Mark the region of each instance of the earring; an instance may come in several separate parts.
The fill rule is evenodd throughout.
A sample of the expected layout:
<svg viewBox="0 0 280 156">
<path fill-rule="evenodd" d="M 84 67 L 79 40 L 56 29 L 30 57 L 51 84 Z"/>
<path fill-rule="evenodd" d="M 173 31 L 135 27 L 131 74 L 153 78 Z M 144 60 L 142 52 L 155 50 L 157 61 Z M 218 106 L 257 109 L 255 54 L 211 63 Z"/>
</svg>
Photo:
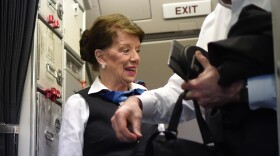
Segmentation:
<svg viewBox="0 0 280 156">
<path fill-rule="evenodd" d="M 105 69 L 106 65 L 107 64 L 102 64 L 101 67 L 103 69 Z"/>
</svg>

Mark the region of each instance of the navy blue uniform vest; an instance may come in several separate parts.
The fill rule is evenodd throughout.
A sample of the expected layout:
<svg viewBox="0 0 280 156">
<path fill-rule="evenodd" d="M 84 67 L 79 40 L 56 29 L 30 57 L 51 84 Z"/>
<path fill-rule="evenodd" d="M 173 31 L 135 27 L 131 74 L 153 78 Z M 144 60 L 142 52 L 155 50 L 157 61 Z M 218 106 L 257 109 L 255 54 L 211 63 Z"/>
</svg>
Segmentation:
<svg viewBox="0 0 280 156">
<path fill-rule="evenodd" d="M 84 144 L 83 155 L 86 156 L 127 156 L 131 155 L 132 150 L 138 143 L 127 143 L 121 142 L 117 139 L 114 131 L 111 125 L 111 118 L 118 107 L 119 104 L 116 104 L 108 100 L 101 97 L 97 94 L 88 94 L 89 87 L 85 89 L 78 92 L 78 93 L 83 96 L 87 103 L 89 107 L 89 118 L 85 129 L 84 136 Z M 142 134 L 143 136 L 142 141 L 147 141 L 148 137 L 157 131 L 158 125 L 146 124 L 142 123 Z M 143 155 L 142 150 L 137 154 Z M 144 151 L 145 147 L 141 147 Z"/>
</svg>

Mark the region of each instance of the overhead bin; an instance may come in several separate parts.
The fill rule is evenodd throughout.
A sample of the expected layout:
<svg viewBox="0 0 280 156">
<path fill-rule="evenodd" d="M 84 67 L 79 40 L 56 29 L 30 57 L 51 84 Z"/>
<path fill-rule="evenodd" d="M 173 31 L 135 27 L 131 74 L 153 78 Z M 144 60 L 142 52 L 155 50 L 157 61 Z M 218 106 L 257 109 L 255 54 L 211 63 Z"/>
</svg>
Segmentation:
<svg viewBox="0 0 280 156">
<path fill-rule="evenodd" d="M 93 0 L 92 3 L 93 4 L 91 10 L 87 10 L 87 21 L 86 26 L 88 30 L 97 16 L 104 15 L 114 13 L 120 13 L 124 14 L 128 16 L 142 28 L 147 34 L 162 33 L 174 32 L 183 31 L 187 31 L 200 29 L 201 26 L 205 17 L 213 10 L 217 3 L 217 0 L 158 0 L 117 0 Z"/>
<path fill-rule="evenodd" d="M 152 14 L 150 4 L 150 0 L 122 0 L 118 2 L 117 1 L 107 0 L 99 0 L 100 14 L 103 15 L 119 12 L 129 16 L 132 20 L 136 21 L 143 20 L 147 20 L 152 18 Z"/>
</svg>

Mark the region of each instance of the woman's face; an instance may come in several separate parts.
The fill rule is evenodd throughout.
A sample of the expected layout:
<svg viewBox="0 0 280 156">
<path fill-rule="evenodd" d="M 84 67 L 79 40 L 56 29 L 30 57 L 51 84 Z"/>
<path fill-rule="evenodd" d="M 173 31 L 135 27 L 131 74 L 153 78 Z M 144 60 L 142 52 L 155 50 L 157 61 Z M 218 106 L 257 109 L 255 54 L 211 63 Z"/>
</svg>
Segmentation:
<svg viewBox="0 0 280 156">
<path fill-rule="evenodd" d="M 137 69 L 140 62 L 140 55 L 139 57 L 140 49 L 140 42 L 138 37 L 127 33 L 121 30 L 120 30 L 118 31 L 117 32 L 117 37 L 115 38 L 111 47 L 104 50 L 103 49 L 104 55 L 104 60 L 106 64 L 106 65 L 105 69 L 101 69 L 106 77 L 103 76 L 103 80 L 109 81 L 115 85 L 117 83 L 123 83 L 128 84 L 135 80 L 136 75 L 137 73 Z"/>
</svg>

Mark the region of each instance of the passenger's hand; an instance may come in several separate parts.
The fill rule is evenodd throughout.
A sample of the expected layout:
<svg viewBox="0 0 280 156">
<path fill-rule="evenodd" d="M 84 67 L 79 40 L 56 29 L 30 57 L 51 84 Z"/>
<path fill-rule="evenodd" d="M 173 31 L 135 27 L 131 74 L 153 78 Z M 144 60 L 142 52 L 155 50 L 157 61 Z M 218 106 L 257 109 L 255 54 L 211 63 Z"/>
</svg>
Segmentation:
<svg viewBox="0 0 280 156">
<path fill-rule="evenodd" d="M 240 81 L 232 84 L 226 87 L 221 87 L 218 83 L 220 76 L 218 71 L 215 67 L 211 65 L 207 58 L 203 56 L 200 52 L 196 52 L 196 57 L 201 64 L 203 66 L 204 70 L 197 78 L 187 81 L 185 81 L 182 85 L 182 89 L 190 91 L 186 94 L 185 100 L 186 99 L 187 100 L 194 99 L 202 106 L 206 108 L 210 108 L 212 107 L 224 105 L 224 104 L 239 101 L 240 98 L 239 93 L 243 86 L 243 81 Z"/>
<path fill-rule="evenodd" d="M 119 107 L 111 119 L 113 130 L 114 128 L 117 137 L 120 141 L 127 142 L 133 142 L 139 140 L 142 136 L 141 131 L 142 111 L 140 107 L 140 100 L 136 97 L 131 96 L 124 102 L 122 106 Z"/>
</svg>

